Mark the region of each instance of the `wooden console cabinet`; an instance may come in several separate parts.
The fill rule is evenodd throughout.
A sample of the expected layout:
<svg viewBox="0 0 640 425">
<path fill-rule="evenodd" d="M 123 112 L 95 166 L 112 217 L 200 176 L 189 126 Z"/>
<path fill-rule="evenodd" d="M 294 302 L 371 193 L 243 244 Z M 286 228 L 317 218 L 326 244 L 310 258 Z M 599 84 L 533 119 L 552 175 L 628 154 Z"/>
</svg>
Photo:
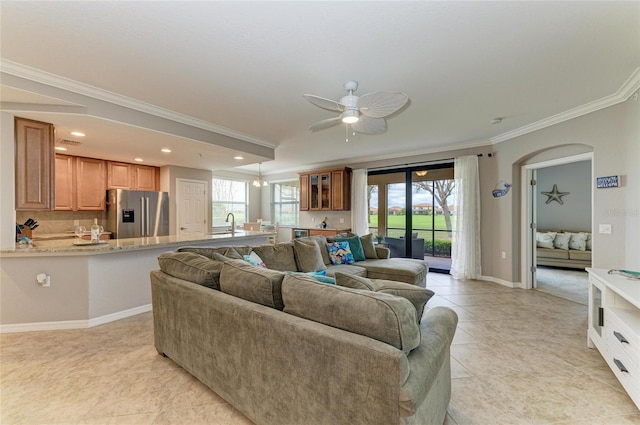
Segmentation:
<svg viewBox="0 0 640 425">
<path fill-rule="evenodd" d="M 587 268 L 589 275 L 589 302 L 588 335 L 587 345 L 591 348 L 597 348 L 615 375 L 636 405 L 640 408 L 640 281 L 631 279 L 618 275 L 610 275 L 606 269 L 597 269 Z"/>
<path fill-rule="evenodd" d="M 15 117 L 15 207 L 17 211 L 51 210 L 53 205 L 54 189 L 53 173 L 54 169 L 54 128 L 51 124 Z"/>
<path fill-rule="evenodd" d="M 350 198 L 351 194 L 350 187 L 351 169 L 346 167 L 332 169 L 321 170 L 299 173 L 300 177 L 300 211 L 346 211 L 350 210 Z"/>
</svg>

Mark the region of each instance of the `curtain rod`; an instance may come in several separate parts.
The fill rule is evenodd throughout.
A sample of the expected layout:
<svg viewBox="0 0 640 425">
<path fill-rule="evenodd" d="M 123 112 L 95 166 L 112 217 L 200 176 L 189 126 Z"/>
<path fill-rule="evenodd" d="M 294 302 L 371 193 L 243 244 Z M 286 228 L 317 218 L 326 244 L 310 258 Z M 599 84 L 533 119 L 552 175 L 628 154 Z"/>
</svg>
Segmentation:
<svg viewBox="0 0 640 425">
<path fill-rule="evenodd" d="M 414 167 L 443 164 L 444 163 L 452 162 L 456 159 L 453 157 L 451 158 L 447 158 L 436 160 L 415 162 L 413 163 L 408 163 L 377 167 L 367 168 L 368 171 L 379 171 L 399 168 Z M 487 156 L 492 157 L 494 153 L 488 153 Z M 477 153 L 477 157 L 483 157 L 482 153 L 478 154 Z"/>
</svg>

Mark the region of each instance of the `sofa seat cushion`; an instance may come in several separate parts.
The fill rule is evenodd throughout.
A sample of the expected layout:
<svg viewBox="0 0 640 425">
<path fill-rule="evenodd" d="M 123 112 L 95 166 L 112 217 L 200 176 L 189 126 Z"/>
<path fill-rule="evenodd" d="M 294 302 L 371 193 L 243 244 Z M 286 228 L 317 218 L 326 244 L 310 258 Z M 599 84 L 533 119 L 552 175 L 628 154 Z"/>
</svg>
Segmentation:
<svg viewBox="0 0 640 425">
<path fill-rule="evenodd" d="M 592 258 L 591 251 L 571 250 L 570 249 L 568 253 L 569 255 L 569 259 L 572 260 L 586 261 L 591 262 Z"/>
<path fill-rule="evenodd" d="M 569 257 L 568 250 L 558 249 L 537 248 L 536 253 L 538 258 L 543 258 L 564 259 L 568 259 Z"/>
<path fill-rule="evenodd" d="M 364 291 L 313 282 L 310 277 L 295 275 L 286 275 L 282 283 L 282 293 L 285 312 L 300 317 L 382 341 L 404 352 L 408 353 L 420 344 L 420 329 L 417 323 L 415 308 L 408 300 L 388 294 Z"/>
<path fill-rule="evenodd" d="M 368 271 L 366 277 L 373 279 L 383 279 L 403 282 L 411 284 L 418 285 L 425 281 L 428 270 L 428 266 L 426 262 L 422 260 L 399 258 L 390 258 L 386 259 L 371 259 L 357 263 L 358 266 L 363 267 Z"/>
<path fill-rule="evenodd" d="M 329 276 L 334 276 L 336 272 L 340 272 L 353 275 L 367 277 L 367 269 L 354 264 L 342 264 L 340 265 L 331 265 L 327 266 L 326 275 Z"/>
<path fill-rule="evenodd" d="M 220 289 L 220 283 L 219 279 L 222 267 L 222 263 L 211 259 L 193 252 L 169 252 L 161 254 L 158 258 L 158 262 L 161 270 L 168 275 L 195 283 L 218 290 Z"/>
<path fill-rule="evenodd" d="M 252 248 L 257 253 L 269 269 L 281 271 L 300 271 L 298 270 L 295 258 L 293 242 L 283 242 L 285 243 L 258 245 Z"/>
<path fill-rule="evenodd" d="M 435 294 L 431 290 L 403 282 L 378 279 L 373 279 L 341 273 L 335 273 L 335 281 L 337 285 L 354 289 L 367 290 L 381 293 L 385 293 L 404 298 L 411 302 L 414 306 L 416 310 L 416 316 L 418 323 L 421 321 L 427 301 Z"/>
<path fill-rule="evenodd" d="M 225 293 L 253 302 L 280 310 L 284 308 L 282 299 L 281 286 L 285 273 L 252 265 L 242 260 L 233 259 L 222 263 L 222 269 L 220 275 L 220 290 Z"/>
</svg>

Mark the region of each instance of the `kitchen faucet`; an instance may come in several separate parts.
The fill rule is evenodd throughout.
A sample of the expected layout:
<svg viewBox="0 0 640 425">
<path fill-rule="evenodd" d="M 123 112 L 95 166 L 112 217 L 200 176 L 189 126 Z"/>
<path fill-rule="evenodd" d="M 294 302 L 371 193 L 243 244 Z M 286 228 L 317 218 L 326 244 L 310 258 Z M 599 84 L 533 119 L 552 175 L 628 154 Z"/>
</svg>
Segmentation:
<svg viewBox="0 0 640 425">
<path fill-rule="evenodd" d="M 228 213 L 226 218 L 225 222 L 229 223 L 229 216 L 231 216 L 231 227 L 232 237 L 235 233 L 235 218 L 233 213 Z"/>
</svg>

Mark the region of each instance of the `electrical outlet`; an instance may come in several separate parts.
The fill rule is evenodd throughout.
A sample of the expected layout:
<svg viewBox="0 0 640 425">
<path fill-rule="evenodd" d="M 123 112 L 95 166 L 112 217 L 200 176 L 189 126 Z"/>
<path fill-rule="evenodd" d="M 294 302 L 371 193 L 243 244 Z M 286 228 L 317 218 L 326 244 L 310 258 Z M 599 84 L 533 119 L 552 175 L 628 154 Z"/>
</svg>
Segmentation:
<svg viewBox="0 0 640 425">
<path fill-rule="evenodd" d="M 74 220 L 73 223 L 74 227 L 77 226 L 79 226 L 79 220 Z"/>
<path fill-rule="evenodd" d="M 344 224 L 344 218 L 340 218 L 339 222 L 341 223 L 339 224 Z"/>
<path fill-rule="evenodd" d="M 313 216 L 311 219 L 311 222 L 315 222 L 315 218 Z"/>
<path fill-rule="evenodd" d="M 501 257 L 502 259 L 506 259 L 506 252 L 504 251 L 501 252 Z"/>
<path fill-rule="evenodd" d="M 602 234 L 611 234 L 612 232 L 612 228 L 611 224 L 600 224 L 599 227 L 599 233 Z"/>
</svg>

